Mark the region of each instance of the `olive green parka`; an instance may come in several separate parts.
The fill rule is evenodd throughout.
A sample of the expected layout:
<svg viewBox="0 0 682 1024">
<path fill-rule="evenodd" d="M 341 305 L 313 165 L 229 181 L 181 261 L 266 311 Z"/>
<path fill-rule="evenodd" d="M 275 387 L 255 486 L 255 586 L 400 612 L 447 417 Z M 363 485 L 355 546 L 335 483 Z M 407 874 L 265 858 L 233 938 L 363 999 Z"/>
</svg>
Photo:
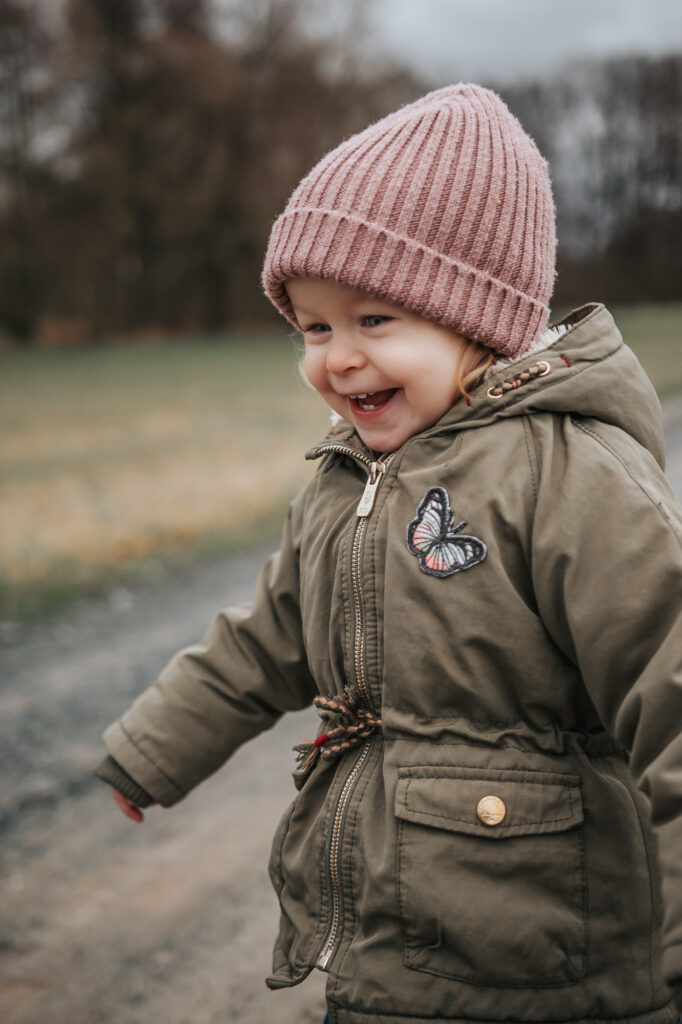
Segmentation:
<svg viewBox="0 0 682 1024">
<path fill-rule="evenodd" d="M 331 1024 L 450 1022 L 676 1022 L 668 984 L 682 995 L 682 515 L 663 473 L 664 451 L 659 405 L 652 387 L 603 305 L 588 305 L 566 319 L 567 332 L 548 347 L 498 369 L 433 425 L 380 463 L 344 420 L 308 454 L 320 467 L 291 507 L 281 547 L 260 574 L 253 604 L 218 613 L 202 642 L 179 653 L 104 737 L 110 756 L 155 799 L 169 807 L 222 765 L 240 744 L 271 726 L 283 712 L 308 706 L 316 695 L 352 694 L 361 723 L 367 711 L 381 723 L 360 742 L 295 774 L 298 790 L 275 835 L 269 869 L 283 911 L 269 986 L 294 986 L 316 967 L 326 970 Z M 323 738 L 336 726 L 332 711 L 319 725 Z"/>
</svg>

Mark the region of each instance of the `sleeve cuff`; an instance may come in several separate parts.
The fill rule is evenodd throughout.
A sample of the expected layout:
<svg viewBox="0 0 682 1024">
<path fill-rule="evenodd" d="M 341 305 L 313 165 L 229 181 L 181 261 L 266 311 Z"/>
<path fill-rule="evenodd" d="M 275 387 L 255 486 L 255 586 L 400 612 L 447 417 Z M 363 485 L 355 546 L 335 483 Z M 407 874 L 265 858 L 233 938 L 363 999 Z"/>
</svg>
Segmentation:
<svg viewBox="0 0 682 1024">
<path fill-rule="evenodd" d="M 121 719 L 113 722 L 102 734 L 103 742 L 108 753 L 122 770 L 130 773 L 130 777 L 141 781 L 146 793 L 163 807 L 170 807 L 183 798 L 185 793 L 148 755 L 131 737 L 125 728 Z"/>
<path fill-rule="evenodd" d="M 109 784 L 138 807 L 147 807 L 153 802 L 152 797 L 127 774 L 114 758 L 107 756 L 99 764 L 94 771 L 95 776 Z"/>
</svg>

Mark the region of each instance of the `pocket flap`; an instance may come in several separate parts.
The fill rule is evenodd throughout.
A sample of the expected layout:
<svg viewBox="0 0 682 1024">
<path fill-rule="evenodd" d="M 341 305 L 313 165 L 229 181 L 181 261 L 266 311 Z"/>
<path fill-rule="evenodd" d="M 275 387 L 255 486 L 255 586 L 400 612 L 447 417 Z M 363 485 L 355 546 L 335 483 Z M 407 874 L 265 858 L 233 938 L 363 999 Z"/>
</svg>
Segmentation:
<svg viewBox="0 0 682 1024">
<path fill-rule="evenodd" d="M 521 835 L 560 832 L 579 824 L 584 819 L 579 776 L 544 772 L 430 765 L 398 768 L 399 775 L 395 797 L 395 813 L 398 818 L 424 825 L 493 839 Z"/>
</svg>

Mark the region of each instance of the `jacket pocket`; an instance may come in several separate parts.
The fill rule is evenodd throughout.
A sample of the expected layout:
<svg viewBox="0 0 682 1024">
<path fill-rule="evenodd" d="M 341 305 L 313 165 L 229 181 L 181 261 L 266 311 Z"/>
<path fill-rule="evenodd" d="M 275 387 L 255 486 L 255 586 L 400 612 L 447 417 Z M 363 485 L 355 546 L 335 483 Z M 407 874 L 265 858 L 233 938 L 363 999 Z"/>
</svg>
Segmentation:
<svg viewBox="0 0 682 1024">
<path fill-rule="evenodd" d="M 574 984 L 584 974 L 586 950 L 586 891 L 582 827 L 583 812 L 579 776 L 530 771 L 430 765 L 399 768 L 394 810 L 398 821 L 397 865 L 398 897 L 403 930 L 405 963 L 410 968 L 470 983 L 508 987 L 548 987 Z"/>
</svg>

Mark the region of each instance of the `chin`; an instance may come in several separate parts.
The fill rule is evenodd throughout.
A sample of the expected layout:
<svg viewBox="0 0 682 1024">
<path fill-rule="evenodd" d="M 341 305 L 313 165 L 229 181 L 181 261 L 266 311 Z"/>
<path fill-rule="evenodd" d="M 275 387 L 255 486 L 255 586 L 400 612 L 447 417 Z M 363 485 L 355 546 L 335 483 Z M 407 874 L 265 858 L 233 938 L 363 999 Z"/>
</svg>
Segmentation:
<svg viewBox="0 0 682 1024">
<path fill-rule="evenodd" d="M 363 431 L 358 429 L 357 431 L 361 439 L 366 446 L 380 453 L 396 451 L 395 450 L 403 444 L 407 437 L 385 434 L 381 435 Z"/>
</svg>

